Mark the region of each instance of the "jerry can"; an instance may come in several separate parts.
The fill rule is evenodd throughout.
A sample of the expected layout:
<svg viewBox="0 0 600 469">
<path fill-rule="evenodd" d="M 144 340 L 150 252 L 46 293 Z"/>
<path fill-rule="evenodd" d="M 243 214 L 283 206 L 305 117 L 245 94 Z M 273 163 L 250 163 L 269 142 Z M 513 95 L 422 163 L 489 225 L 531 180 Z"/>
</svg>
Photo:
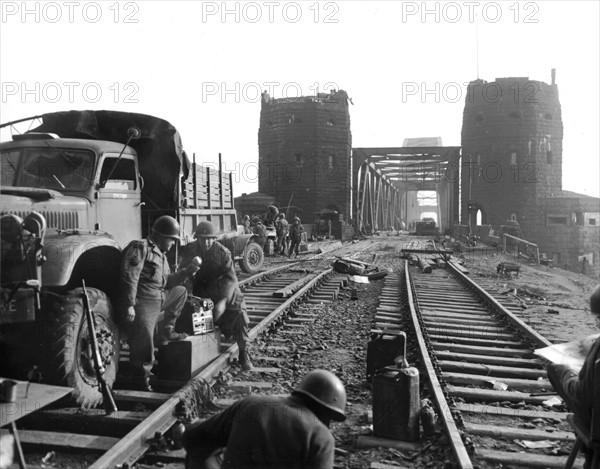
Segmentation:
<svg viewBox="0 0 600 469">
<path fill-rule="evenodd" d="M 398 356 L 406 356 L 406 333 L 402 331 L 386 330 L 373 336 L 367 347 L 367 365 L 366 369 L 367 379 L 370 381 L 376 371 L 388 366 L 394 365 L 394 359 Z"/>
<path fill-rule="evenodd" d="M 420 398 L 419 387 L 419 373 L 416 368 L 408 366 L 401 367 L 388 366 L 376 373 L 372 380 L 373 406 L 373 431 L 375 436 L 405 441 L 415 441 L 420 438 L 419 429 Z"/>
</svg>

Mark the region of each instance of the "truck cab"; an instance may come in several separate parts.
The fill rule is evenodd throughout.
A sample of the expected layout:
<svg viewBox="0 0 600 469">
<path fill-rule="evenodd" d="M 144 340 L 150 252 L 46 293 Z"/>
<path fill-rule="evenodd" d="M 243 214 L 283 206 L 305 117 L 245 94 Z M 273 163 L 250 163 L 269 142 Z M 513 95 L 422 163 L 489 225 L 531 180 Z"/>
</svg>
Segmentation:
<svg viewBox="0 0 600 469">
<path fill-rule="evenodd" d="M 108 233 L 122 248 L 129 240 L 141 238 L 141 193 L 142 179 L 139 174 L 138 158 L 134 149 L 115 142 L 83 139 L 60 138 L 51 134 L 42 133 L 18 135 L 13 141 L 0 144 L 0 150 L 2 169 L 2 194 L 0 198 L 0 211 L 25 215 L 31 211 L 37 211 L 45 217 L 48 225 L 49 233 L 70 230 Z"/>
</svg>

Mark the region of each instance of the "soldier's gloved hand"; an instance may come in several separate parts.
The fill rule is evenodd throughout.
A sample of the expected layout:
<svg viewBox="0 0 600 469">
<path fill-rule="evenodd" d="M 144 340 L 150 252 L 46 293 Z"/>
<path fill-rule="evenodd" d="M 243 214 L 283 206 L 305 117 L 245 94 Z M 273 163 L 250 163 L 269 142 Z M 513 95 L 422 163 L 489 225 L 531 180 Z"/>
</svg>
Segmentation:
<svg viewBox="0 0 600 469">
<path fill-rule="evenodd" d="M 130 306 L 127 311 L 126 321 L 129 322 L 133 322 L 135 319 L 135 314 L 136 316 L 135 310 L 133 306 Z"/>
<path fill-rule="evenodd" d="M 192 262 L 188 265 L 187 270 L 189 275 L 192 275 L 199 270 L 202 263 L 202 261 L 201 257 L 197 256 L 193 258 Z"/>
</svg>

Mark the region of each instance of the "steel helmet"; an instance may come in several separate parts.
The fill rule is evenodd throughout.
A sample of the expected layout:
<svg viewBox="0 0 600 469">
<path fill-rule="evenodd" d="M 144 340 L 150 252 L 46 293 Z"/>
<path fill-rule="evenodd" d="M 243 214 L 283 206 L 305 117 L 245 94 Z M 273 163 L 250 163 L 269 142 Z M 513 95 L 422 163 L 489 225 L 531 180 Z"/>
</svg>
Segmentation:
<svg viewBox="0 0 600 469">
<path fill-rule="evenodd" d="M 308 397 L 322 406 L 332 411 L 334 415 L 332 418 L 337 421 L 345 421 L 346 392 L 343 384 L 337 376 L 326 370 L 318 369 L 312 371 L 305 376 L 291 394 L 300 394 Z"/>
<path fill-rule="evenodd" d="M 156 219 L 152 227 L 153 232 L 160 235 L 164 237 L 170 238 L 179 239 L 179 235 L 180 229 L 179 223 L 172 216 L 164 215 Z"/>
<path fill-rule="evenodd" d="M 216 228 L 214 224 L 208 221 L 202 221 L 196 226 L 195 233 L 195 238 L 204 237 L 217 237 L 217 232 Z"/>
</svg>

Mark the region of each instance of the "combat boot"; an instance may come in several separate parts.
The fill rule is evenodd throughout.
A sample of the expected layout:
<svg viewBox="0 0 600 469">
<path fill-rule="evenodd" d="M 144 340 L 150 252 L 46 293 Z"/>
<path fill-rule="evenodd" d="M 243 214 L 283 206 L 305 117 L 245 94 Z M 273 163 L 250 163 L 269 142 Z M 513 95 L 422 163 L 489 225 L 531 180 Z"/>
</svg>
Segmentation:
<svg viewBox="0 0 600 469">
<path fill-rule="evenodd" d="M 174 326 L 167 326 L 164 330 L 163 338 L 163 342 L 174 341 L 178 341 L 186 339 L 189 336 L 185 333 L 179 333 L 174 330 Z"/>
<path fill-rule="evenodd" d="M 250 371 L 254 369 L 254 367 L 250 359 L 249 353 L 248 353 L 247 349 L 241 349 L 240 347 L 239 354 L 239 363 L 243 371 Z"/>
</svg>

